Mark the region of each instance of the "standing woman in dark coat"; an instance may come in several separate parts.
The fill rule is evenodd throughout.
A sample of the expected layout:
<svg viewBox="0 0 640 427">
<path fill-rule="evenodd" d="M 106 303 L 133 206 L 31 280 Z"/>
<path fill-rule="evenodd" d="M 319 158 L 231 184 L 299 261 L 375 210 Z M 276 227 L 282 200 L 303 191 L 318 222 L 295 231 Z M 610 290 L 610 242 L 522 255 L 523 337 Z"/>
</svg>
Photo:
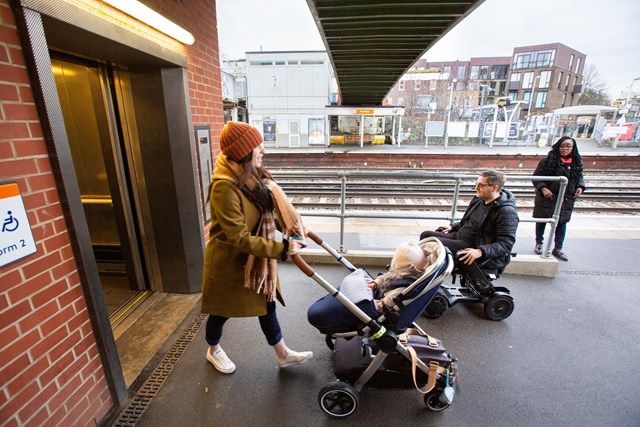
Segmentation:
<svg viewBox="0 0 640 427">
<path fill-rule="evenodd" d="M 205 338 L 209 346 L 206 355 L 207 360 L 219 371 L 226 374 L 234 372 L 236 367 L 220 346 L 224 323 L 231 317 L 258 317 L 260 325 L 269 345 L 274 348 L 276 363 L 280 367 L 303 362 L 312 357 L 312 352 L 298 352 L 290 350 L 285 344 L 276 314 L 276 299 L 284 305 L 278 278 L 277 261 L 298 253 L 303 244 L 299 241 L 288 239 L 296 237 L 305 238 L 305 231 L 301 219 L 282 190 L 272 179 L 271 175 L 262 165 L 264 150 L 262 137 L 257 129 L 245 123 L 237 122 L 227 122 L 220 135 L 221 154 L 217 158 L 210 190 L 211 223 L 210 238 L 206 247 L 203 271 L 203 284 L 201 312 L 209 314 L 206 324 Z M 276 226 L 283 233 L 284 241 L 276 241 Z"/>
<path fill-rule="evenodd" d="M 554 248 L 551 254 L 563 261 L 569 260 L 562 250 L 567 228 L 567 224 L 570 220 L 575 201 L 586 189 L 583 176 L 583 163 L 576 142 L 573 138 L 565 136 L 559 139 L 545 158 L 540 161 L 533 175 L 538 176 L 565 176 L 568 181 L 555 233 Z M 536 189 L 533 218 L 552 218 L 560 185 L 559 181 L 534 181 L 533 184 Z M 536 238 L 535 253 L 541 254 L 546 223 L 536 223 Z"/>
</svg>

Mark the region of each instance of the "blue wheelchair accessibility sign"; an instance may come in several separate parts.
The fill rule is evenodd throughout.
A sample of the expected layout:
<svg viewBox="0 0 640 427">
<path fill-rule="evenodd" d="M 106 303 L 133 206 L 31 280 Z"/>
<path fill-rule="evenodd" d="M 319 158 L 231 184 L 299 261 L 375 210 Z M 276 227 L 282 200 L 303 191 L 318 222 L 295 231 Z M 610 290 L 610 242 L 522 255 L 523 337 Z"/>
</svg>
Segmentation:
<svg viewBox="0 0 640 427">
<path fill-rule="evenodd" d="M 0 267 L 4 266 L 24 258 L 36 252 L 36 245 L 31 230 L 26 211 L 18 185 L 14 182 L 0 184 Z"/>
</svg>

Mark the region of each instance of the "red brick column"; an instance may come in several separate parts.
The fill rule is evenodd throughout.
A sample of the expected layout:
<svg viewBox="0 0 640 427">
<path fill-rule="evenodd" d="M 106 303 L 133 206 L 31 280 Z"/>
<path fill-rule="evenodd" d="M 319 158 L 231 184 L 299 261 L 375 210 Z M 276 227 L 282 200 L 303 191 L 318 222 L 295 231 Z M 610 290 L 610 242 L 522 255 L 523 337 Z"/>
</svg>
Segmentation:
<svg viewBox="0 0 640 427">
<path fill-rule="evenodd" d="M 103 370 L 76 267 L 48 155 L 35 106 L 13 14 L 6 0 L 0 0 L 0 181 L 15 180 L 20 187 L 37 247 L 35 254 L 0 269 L 0 423 L 7 426 L 24 425 L 87 425 L 101 420 L 113 405 Z"/>
</svg>

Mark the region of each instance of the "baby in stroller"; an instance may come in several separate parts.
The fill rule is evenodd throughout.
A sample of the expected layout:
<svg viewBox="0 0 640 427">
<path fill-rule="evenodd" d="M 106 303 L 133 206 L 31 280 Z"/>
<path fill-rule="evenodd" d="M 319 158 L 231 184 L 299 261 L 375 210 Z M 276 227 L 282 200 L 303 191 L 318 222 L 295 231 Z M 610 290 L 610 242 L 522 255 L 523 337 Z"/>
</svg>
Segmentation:
<svg viewBox="0 0 640 427">
<path fill-rule="evenodd" d="M 384 306 L 394 306 L 393 299 L 423 274 L 426 267 L 433 263 L 438 245 L 434 242 L 427 242 L 422 247 L 412 240 L 399 245 L 396 249 L 388 271 L 374 279 L 364 269 L 358 269 L 343 279 L 339 289 L 346 297 L 371 318 L 376 319 L 383 313 Z M 330 335 L 343 332 L 356 330 L 360 322 L 357 317 L 335 298 L 331 295 L 327 295 L 316 302 L 308 309 L 308 321 L 322 333 Z"/>
</svg>

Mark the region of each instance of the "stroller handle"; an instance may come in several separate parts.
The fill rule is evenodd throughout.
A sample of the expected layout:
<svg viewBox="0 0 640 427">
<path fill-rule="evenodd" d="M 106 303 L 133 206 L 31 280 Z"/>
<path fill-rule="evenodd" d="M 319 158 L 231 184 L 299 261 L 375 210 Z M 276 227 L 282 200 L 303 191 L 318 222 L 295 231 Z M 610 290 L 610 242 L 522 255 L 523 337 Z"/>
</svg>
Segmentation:
<svg viewBox="0 0 640 427">
<path fill-rule="evenodd" d="M 300 270 L 305 274 L 310 277 L 314 275 L 315 273 L 314 269 L 309 266 L 299 254 L 293 254 L 295 255 L 291 255 L 291 259 Z"/>
<path fill-rule="evenodd" d="M 308 231 L 307 229 L 307 236 L 317 244 L 320 245 L 322 245 L 323 241 L 318 235 L 311 231 Z"/>
</svg>

